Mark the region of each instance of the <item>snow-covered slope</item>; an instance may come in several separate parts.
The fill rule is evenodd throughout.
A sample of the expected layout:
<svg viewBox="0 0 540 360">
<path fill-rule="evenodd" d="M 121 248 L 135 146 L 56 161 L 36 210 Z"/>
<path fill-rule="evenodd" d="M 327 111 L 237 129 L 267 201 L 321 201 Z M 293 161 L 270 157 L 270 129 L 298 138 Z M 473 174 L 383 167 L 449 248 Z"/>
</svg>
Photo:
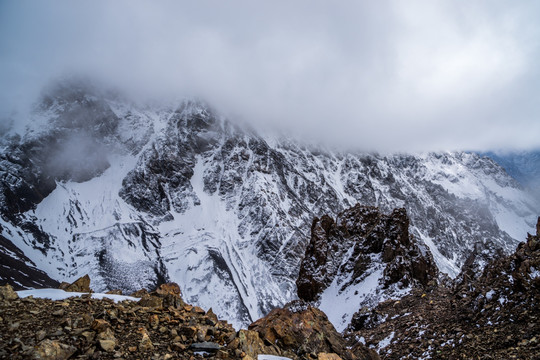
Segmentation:
<svg viewBox="0 0 540 360">
<path fill-rule="evenodd" d="M 497 152 L 489 152 L 484 154 L 494 160 L 499 164 L 513 177 L 524 186 L 537 196 L 537 200 L 540 201 L 540 150 L 534 150 L 530 151 Z"/>
<path fill-rule="evenodd" d="M 405 208 L 411 220 L 411 232 L 430 248 L 440 270 L 454 277 L 472 251 L 491 251 L 498 247 L 509 253 L 533 226 L 540 208 L 505 171 L 488 158 L 461 152 L 389 155 L 340 153 L 308 147 L 288 139 L 269 138 L 238 127 L 199 101 L 185 100 L 174 106 L 153 106 L 134 104 L 112 95 L 65 84 L 45 96 L 35 112 L 36 122 L 24 136 L 3 138 L 0 159 L 0 183 L 1 234 L 22 250 L 27 257 L 54 279 L 70 281 L 89 272 L 97 292 L 109 288 L 122 288 L 127 291 L 169 280 L 179 282 L 186 301 L 210 308 L 237 326 L 251 322 L 272 309 L 296 297 L 296 280 L 313 218 L 325 214 L 335 214 L 357 203 L 377 206 L 386 213 L 397 207 Z"/>
</svg>

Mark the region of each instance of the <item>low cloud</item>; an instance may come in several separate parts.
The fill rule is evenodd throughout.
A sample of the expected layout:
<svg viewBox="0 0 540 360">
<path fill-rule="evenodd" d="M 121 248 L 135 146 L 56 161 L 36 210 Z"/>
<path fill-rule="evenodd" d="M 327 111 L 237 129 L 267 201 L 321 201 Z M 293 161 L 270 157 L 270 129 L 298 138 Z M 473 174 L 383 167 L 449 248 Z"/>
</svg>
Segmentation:
<svg viewBox="0 0 540 360">
<path fill-rule="evenodd" d="M 435 2 L 423 0 L 366 2 L 280 1 L 264 2 L 242 1 L 225 2 L 215 1 L 180 2 L 96 1 L 88 2 L 56 1 L 44 3 L 18 1 L 0 3 L 0 99 L 4 113 L 14 105 L 21 108 L 35 98 L 44 84 L 64 74 L 88 74 L 114 85 L 122 86 L 137 96 L 166 97 L 180 95 L 199 96 L 227 114 L 261 127 L 271 127 L 333 144 L 383 151 L 519 149 L 540 148 L 540 115 L 538 62 L 540 30 L 536 15 L 540 7 L 533 0 L 511 4 L 505 1 Z"/>
</svg>

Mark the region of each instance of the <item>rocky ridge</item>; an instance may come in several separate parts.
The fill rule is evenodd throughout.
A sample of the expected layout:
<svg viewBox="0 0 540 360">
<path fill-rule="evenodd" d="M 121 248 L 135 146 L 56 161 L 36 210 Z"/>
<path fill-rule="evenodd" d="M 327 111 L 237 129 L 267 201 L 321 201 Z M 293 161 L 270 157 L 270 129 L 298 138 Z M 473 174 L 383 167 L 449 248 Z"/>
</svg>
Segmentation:
<svg viewBox="0 0 540 360">
<path fill-rule="evenodd" d="M 354 315 L 351 324 L 345 332 L 351 346 L 367 346 L 376 349 L 384 359 L 422 358 L 445 359 L 540 359 L 540 221 L 539 217 L 536 236 L 529 234 L 526 242 L 520 243 L 513 254 L 491 260 L 482 273 L 476 274 L 465 269 L 462 275 L 453 282 L 447 282 L 431 289 L 415 289 L 412 293 L 397 300 L 387 300 L 373 309 L 362 309 Z"/>
<path fill-rule="evenodd" d="M 178 285 L 170 283 L 162 285 L 150 294 L 143 290 L 134 295 L 142 296 L 138 302 L 126 300 L 117 303 L 109 299 L 98 300 L 85 295 L 57 301 L 30 297 L 19 298 L 9 285 L 0 287 L 0 358 L 54 360 L 73 359 L 196 359 L 206 358 L 254 360 L 262 353 L 294 359 L 355 359 L 376 360 L 379 356 L 373 351 L 365 348 L 348 349 L 344 339 L 334 328 L 322 312 L 307 305 L 302 308 L 292 304 L 285 309 L 276 310 L 268 316 L 251 325 L 249 330 L 236 331 L 228 322 L 219 320 L 212 310 L 205 311 L 199 307 L 186 304 L 182 299 Z M 72 289 L 79 289 L 87 283 L 87 279 L 82 279 L 76 284 L 70 284 Z"/>
<path fill-rule="evenodd" d="M 304 301 L 295 301 L 276 309 L 250 325 L 247 330 L 236 331 L 227 321 L 220 321 L 213 311 L 185 304 L 177 284 L 163 284 L 154 291 L 141 290 L 133 295 L 141 298 L 137 301 L 96 300 L 88 295 L 57 301 L 29 297 L 20 299 L 9 285 L 0 287 L 0 356 L 7 358 L 62 359 L 77 358 L 120 358 L 183 359 L 212 358 L 252 360 L 263 354 L 299 359 L 400 359 L 540 359 L 540 310 L 540 217 L 537 222 L 536 235 L 528 235 L 527 241 L 520 244 L 512 255 L 492 259 L 480 274 L 475 273 L 474 260 L 454 281 L 444 277 L 435 278 L 434 265 L 426 267 L 424 272 L 415 271 L 406 258 L 409 251 L 418 262 L 430 263 L 429 251 L 421 256 L 414 239 L 407 232 L 407 216 L 400 208 L 385 216 L 376 208 L 356 206 L 343 212 L 336 221 L 328 217 L 315 219 L 312 241 L 326 248 L 326 260 L 310 264 L 315 269 L 340 251 L 333 245 L 349 246 L 349 252 L 354 253 L 355 246 L 361 247 L 356 255 L 369 254 L 363 246 L 371 243 L 385 261 L 387 272 L 398 276 L 382 276 L 377 280 L 382 287 L 399 284 L 411 286 L 408 294 L 386 300 L 374 307 L 364 307 L 355 312 L 343 335 L 338 333 L 324 312 Z M 336 272 L 319 278 L 309 277 L 324 283 L 325 276 L 343 277 L 345 270 L 353 271 L 346 278 L 363 277 L 362 271 L 354 272 L 356 262 L 344 261 L 340 267 L 327 266 Z M 70 284 L 59 285 L 68 291 L 90 291 L 90 278 L 85 276 Z M 362 256 L 342 258 L 357 261 Z M 347 305 L 334 299 L 334 305 Z M 380 264 L 368 262 L 369 268 Z"/>
</svg>

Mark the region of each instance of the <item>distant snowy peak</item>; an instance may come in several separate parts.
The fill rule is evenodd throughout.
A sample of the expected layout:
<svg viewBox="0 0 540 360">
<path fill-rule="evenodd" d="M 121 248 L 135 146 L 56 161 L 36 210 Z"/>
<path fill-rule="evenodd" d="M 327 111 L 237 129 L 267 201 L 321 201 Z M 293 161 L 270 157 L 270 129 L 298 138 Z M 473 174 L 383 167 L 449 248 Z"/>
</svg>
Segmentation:
<svg viewBox="0 0 540 360">
<path fill-rule="evenodd" d="M 504 168 L 508 174 L 514 178 L 524 186 L 528 188 L 540 199 L 540 150 L 534 150 L 532 151 L 508 152 L 491 152 L 483 153 L 483 155 L 490 157 Z"/>
<path fill-rule="evenodd" d="M 490 159 L 470 153 L 458 152 L 390 155 L 343 153 L 307 146 L 292 139 L 257 134 L 225 118 L 201 101 L 188 99 L 173 105 L 153 105 L 129 102 L 117 94 L 89 89 L 78 85 L 63 85 L 44 96 L 34 115 L 34 123 L 23 136 L 3 138 L 4 149 L 0 154 L 0 234 L 10 241 L 37 267 L 56 280 L 72 280 L 88 273 L 94 280 L 97 291 L 119 287 L 127 290 L 151 287 L 168 279 L 180 284 L 186 301 L 210 308 L 237 326 L 244 325 L 297 297 L 296 283 L 302 259 L 310 240 L 310 228 L 314 218 L 328 213 L 332 217 L 357 204 L 378 207 L 382 213 L 390 213 L 396 208 L 404 208 L 410 219 L 410 233 L 431 252 L 438 269 L 454 277 L 473 251 L 488 256 L 498 249 L 508 253 L 533 229 L 540 207 L 503 169 Z"/>
</svg>

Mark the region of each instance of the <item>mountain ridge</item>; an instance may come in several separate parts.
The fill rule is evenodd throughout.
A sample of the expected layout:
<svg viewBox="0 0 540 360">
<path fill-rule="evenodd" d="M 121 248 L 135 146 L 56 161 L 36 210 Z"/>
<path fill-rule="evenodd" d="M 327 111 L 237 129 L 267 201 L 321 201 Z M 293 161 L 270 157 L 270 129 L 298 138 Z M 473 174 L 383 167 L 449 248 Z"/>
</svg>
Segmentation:
<svg viewBox="0 0 540 360">
<path fill-rule="evenodd" d="M 82 90 L 71 93 L 68 85 L 42 103 L 34 116 L 44 125 L 18 138 L 4 139 L 5 149 L 0 156 L 2 235 L 9 239 L 38 267 L 57 280 L 71 280 L 89 272 L 98 290 L 120 285 L 129 291 L 171 280 L 181 283 L 186 301 L 213 309 L 236 326 L 248 324 L 272 310 L 296 298 L 296 282 L 302 255 L 308 243 L 312 219 L 323 214 L 335 214 L 357 203 L 379 207 L 384 213 L 399 207 L 405 208 L 411 219 L 409 231 L 431 252 L 440 271 L 456 276 L 472 251 L 492 254 L 497 248 L 508 254 L 533 225 L 539 207 L 504 170 L 490 159 L 471 153 L 457 152 L 391 155 L 338 153 L 310 148 L 288 139 L 270 139 L 239 127 L 198 100 L 186 100 L 179 106 L 142 106 L 105 94 Z M 54 159 L 69 158 L 62 166 L 48 166 Z M 84 156 L 94 151 L 100 156 Z M 78 141 L 84 132 L 85 141 Z"/>
</svg>

